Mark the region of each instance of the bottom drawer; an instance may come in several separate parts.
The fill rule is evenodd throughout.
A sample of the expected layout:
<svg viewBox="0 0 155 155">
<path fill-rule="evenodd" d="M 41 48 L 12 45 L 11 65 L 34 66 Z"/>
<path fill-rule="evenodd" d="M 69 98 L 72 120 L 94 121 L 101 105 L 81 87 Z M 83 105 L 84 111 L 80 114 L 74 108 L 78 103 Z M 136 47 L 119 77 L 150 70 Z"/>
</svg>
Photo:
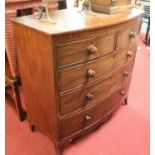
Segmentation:
<svg viewBox="0 0 155 155">
<path fill-rule="evenodd" d="M 103 119 L 107 114 L 112 112 L 120 103 L 123 98 L 126 97 L 129 87 L 131 79 L 131 76 L 124 84 L 122 88 L 121 88 L 115 92 L 107 99 L 102 102 L 99 103 L 93 107 L 90 108 L 82 111 L 73 115 L 73 116 L 62 118 L 60 124 L 61 122 L 61 139 L 66 138 L 81 131 L 83 129 L 93 125 L 93 124 L 101 119 Z"/>
</svg>

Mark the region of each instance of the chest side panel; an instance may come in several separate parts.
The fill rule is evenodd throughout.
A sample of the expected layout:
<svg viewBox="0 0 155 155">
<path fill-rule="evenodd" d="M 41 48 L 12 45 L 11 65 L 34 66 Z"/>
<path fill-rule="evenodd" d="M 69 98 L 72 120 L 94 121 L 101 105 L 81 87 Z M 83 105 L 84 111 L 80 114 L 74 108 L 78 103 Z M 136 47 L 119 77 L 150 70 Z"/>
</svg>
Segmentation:
<svg viewBox="0 0 155 155">
<path fill-rule="evenodd" d="M 38 129 L 51 138 L 55 141 L 57 138 L 57 119 L 56 115 L 57 113 L 56 100 L 55 91 L 54 68 L 55 64 L 54 59 L 51 36 L 41 33 L 32 29 L 16 23 L 14 23 L 14 27 L 15 37 L 17 49 L 18 60 L 20 71 L 21 80 L 24 97 L 28 114 L 28 118 L 30 122 L 34 123 L 34 124 Z"/>
</svg>

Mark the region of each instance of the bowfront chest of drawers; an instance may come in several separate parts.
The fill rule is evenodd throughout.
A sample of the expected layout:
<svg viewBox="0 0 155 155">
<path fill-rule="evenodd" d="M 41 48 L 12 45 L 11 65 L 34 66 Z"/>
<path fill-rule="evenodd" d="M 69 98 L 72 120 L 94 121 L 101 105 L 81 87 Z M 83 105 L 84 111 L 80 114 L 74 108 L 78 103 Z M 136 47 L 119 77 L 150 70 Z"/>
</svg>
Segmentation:
<svg viewBox="0 0 155 155">
<path fill-rule="evenodd" d="M 86 15 L 81 15 L 77 10 L 65 10 L 53 12 L 51 15 L 56 23 L 52 25 L 44 18 L 39 21 L 35 16 L 31 16 L 21 17 L 13 20 L 14 29 L 17 51 L 20 74 L 24 97 L 25 99 L 29 122 L 32 129 L 38 129 L 52 140 L 55 146 L 57 155 L 61 155 L 64 147 L 78 137 L 96 129 L 100 125 L 107 120 L 116 109 L 123 102 L 127 105 L 127 97 L 132 75 L 133 68 L 136 54 L 138 36 L 140 31 L 142 12 L 136 9 L 132 9 L 130 13 L 121 13 L 113 15 L 109 15 L 96 13 L 96 16 Z"/>
</svg>

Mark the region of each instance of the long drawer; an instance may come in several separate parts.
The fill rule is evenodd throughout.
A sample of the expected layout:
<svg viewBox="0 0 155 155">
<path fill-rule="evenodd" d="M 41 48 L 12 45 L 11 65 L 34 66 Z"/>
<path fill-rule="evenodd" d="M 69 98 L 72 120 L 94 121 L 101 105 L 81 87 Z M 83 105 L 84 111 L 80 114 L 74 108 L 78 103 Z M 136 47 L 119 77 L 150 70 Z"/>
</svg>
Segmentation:
<svg viewBox="0 0 155 155">
<path fill-rule="evenodd" d="M 107 99 L 102 102 L 101 102 L 95 106 L 88 109 L 75 114 L 75 115 L 68 117 L 65 118 L 60 120 L 61 128 L 61 139 L 66 138 L 81 131 L 82 129 L 87 128 L 93 124 L 101 119 L 103 119 L 106 115 L 114 110 L 116 106 L 118 106 L 123 98 L 128 93 L 129 85 L 131 80 L 131 76 L 125 83 L 123 87 L 120 89 L 116 91 Z"/>
<path fill-rule="evenodd" d="M 73 92 L 60 95 L 60 115 L 63 116 L 90 106 L 91 106 L 101 100 L 108 97 L 109 96 L 115 91 L 119 88 L 120 88 L 122 84 L 132 73 L 134 58 L 126 64 L 125 64 L 115 71 L 114 72 L 114 73 L 109 74 L 107 78 L 104 79 L 94 83 L 92 85 L 85 87 L 84 87 Z"/>
<path fill-rule="evenodd" d="M 59 91 L 62 92 L 67 91 L 80 87 L 82 87 L 97 80 L 102 78 L 107 74 L 114 71 L 116 69 L 124 63 L 131 59 L 131 57 L 133 57 L 136 51 L 136 46 L 137 45 L 133 44 L 127 49 L 123 49 L 118 52 L 110 54 L 107 55 L 103 57 L 87 63 L 79 65 L 77 65 L 74 67 L 68 68 L 61 70 L 59 70 Z"/>
</svg>

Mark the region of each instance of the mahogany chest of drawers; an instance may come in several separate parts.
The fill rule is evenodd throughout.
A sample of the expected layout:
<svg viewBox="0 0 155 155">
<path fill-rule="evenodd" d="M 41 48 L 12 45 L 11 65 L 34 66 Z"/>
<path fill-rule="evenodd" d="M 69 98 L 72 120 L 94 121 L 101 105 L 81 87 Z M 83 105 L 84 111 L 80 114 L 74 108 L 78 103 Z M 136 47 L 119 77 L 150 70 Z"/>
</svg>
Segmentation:
<svg viewBox="0 0 155 155">
<path fill-rule="evenodd" d="M 141 23 L 142 11 L 134 9 L 129 13 L 122 13 L 111 15 L 101 14 L 97 13 L 96 16 L 85 15 L 81 16 L 81 14 L 75 10 L 65 10 L 53 12 L 51 15 L 57 24 L 51 25 L 45 18 L 40 21 L 33 16 L 20 17 L 13 20 L 14 29 L 20 74 L 28 115 L 28 119 L 31 127 L 35 127 L 52 140 L 55 146 L 57 154 L 61 155 L 64 147 L 78 137 L 93 130 L 103 123 L 116 109 L 124 100 L 127 104 L 127 97 L 131 79 L 136 54 L 138 34 L 139 34 Z"/>
</svg>

